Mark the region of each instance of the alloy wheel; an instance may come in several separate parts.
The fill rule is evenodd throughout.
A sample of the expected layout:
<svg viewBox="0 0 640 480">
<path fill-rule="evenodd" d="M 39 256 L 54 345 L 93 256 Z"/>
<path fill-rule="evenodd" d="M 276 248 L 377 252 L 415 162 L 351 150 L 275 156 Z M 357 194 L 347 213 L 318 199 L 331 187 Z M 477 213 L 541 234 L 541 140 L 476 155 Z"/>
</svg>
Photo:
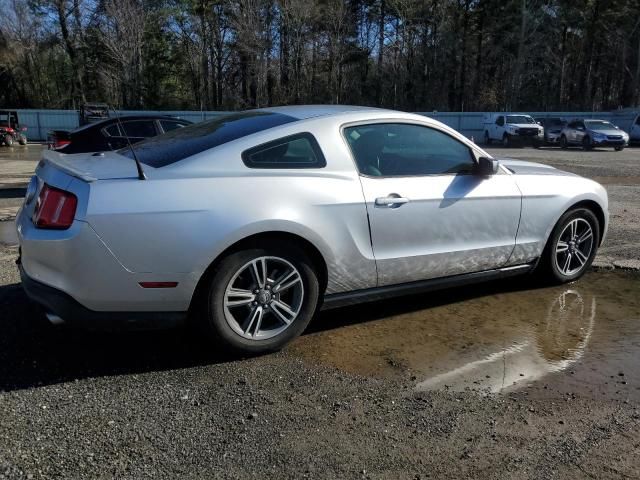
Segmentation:
<svg viewBox="0 0 640 480">
<path fill-rule="evenodd" d="M 593 249 L 594 236 L 592 227 L 588 221 L 582 218 L 573 218 L 564 228 L 558 238 L 555 248 L 555 260 L 558 271 L 563 275 L 568 276 L 572 276 L 583 270 L 588 262 Z"/>
<path fill-rule="evenodd" d="M 224 295 L 224 314 L 227 324 L 241 337 L 251 340 L 263 340 L 275 337 L 291 326 L 298 316 L 303 305 L 305 292 L 302 277 L 297 268 L 285 259 L 274 256 L 264 256 L 253 259 L 239 268 L 228 283 Z"/>
</svg>

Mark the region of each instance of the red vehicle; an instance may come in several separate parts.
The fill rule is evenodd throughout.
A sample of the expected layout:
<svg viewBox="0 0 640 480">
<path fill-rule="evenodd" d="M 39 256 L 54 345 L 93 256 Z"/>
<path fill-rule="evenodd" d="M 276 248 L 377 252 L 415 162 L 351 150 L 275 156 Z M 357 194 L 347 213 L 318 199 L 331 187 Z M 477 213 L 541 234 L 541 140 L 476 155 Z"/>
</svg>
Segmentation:
<svg viewBox="0 0 640 480">
<path fill-rule="evenodd" d="M 0 145 L 6 145 L 10 147 L 14 145 L 16 142 L 22 145 L 27 145 L 27 138 L 24 132 L 28 129 L 25 127 L 20 125 L 18 119 L 18 115 L 16 111 L 0 111 Z"/>
</svg>

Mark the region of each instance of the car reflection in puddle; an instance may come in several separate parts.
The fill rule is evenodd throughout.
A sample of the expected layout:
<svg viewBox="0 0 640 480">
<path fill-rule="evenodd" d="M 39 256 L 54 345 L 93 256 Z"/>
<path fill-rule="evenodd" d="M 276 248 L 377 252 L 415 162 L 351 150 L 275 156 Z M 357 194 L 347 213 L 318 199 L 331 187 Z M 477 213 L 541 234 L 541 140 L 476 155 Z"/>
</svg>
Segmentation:
<svg viewBox="0 0 640 480">
<path fill-rule="evenodd" d="M 544 322 L 532 325 L 525 325 L 521 334 L 515 334 L 508 347 L 447 372 L 424 380 L 417 385 L 418 390 L 450 389 L 455 391 L 467 389 L 471 384 L 480 389 L 493 393 L 519 388 L 520 384 L 538 380 L 549 373 L 563 371 L 581 358 L 592 334 L 596 312 L 596 297 L 591 297 L 588 307 L 579 291 L 571 289 L 560 294 L 551 304 Z"/>
<path fill-rule="evenodd" d="M 353 373 L 413 381 L 417 390 L 441 390 L 460 391 L 470 389 L 485 393 L 511 392 L 530 385 L 545 390 L 578 393 L 640 396 L 635 364 L 640 355 L 640 301 L 638 297 L 639 275 L 613 272 L 592 272 L 579 281 L 569 285 L 538 289 L 506 283 L 472 287 L 473 293 L 465 288 L 432 294 L 325 312 L 315 320 L 316 331 L 302 337 L 289 348 L 290 352 L 312 362 L 326 364 Z"/>
</svg>

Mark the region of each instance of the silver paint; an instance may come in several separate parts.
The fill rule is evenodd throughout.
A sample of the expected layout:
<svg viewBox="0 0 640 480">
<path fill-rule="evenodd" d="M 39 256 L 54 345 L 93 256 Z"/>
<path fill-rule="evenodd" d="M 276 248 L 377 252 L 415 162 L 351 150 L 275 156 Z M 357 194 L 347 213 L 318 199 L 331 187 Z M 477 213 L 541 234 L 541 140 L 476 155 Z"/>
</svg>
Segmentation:
<svg viewBox="0 0 640 480">
<path fill-rule="evenodd" d="M 31 221 L 35 200 L 23 205 L 17 219 L 24 271 L 34 279 L 64 291 L 86 307 L 98 311 L 187 311 L 194 291 L 205 270 L 231 246 L 248 236 L 268 232 L 281 232 L 303 238 L 317 249 L 328 267 L 327 294 L 532 262 L 539 256 L 556 221 L 571 205 L 587 199 L 599 205 L 608 221 L 606 190 L 595 182 L 545 166 L 505 160 L 498 174 L 492 176 L 454 175 L 375 179 L 359 175 L 341 130 L 346 124 L 387 121 L 413 123 L 439 129 L 467 144 L 477 157 L 490 155 L 446 125 L 422 116 L 380 109 L 328 106 L 310 107 L 281 107 L 273 110 L 301 119 L 236 140 L 162 168 L 144 167 L 148 180 L 137 180 L 134 162 L 111 151 L 100 157 L 46 153 L 36 172 L 40 189 L 44 183 L 73 192 L 79 198 L 75 221 L 69 230 L 37 230 Z M 328 160 L 325 169 L 278 170 L 248 169 L 241 160 L 241 152 L 253 146 L 298 132 L 312 132 Z M 375 207 L 375 198 L 396 194 L 410 200 L 397 208 Z M 143 281 L 174 281 L 179 287 L 171 289 L 141 289 L 138 283 Z"/>
</svg>

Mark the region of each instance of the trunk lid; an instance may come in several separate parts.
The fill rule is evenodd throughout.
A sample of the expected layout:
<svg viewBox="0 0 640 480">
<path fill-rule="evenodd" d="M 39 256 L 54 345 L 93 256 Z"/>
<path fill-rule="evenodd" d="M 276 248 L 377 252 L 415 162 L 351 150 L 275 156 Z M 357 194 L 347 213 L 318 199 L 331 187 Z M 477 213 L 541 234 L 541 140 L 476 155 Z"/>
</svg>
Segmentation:
<svg viewBox="0 0 640 480">
<path fill-rule="evenodd" d="M 86 182 L 93 182 L 99 180 L 128 179 L 137 179 L 138 175 L 135 162 L 131 159 L 114 152 L 84 153 L 76 154 L 64 154 L 56 152 L 52 150 L 45 150 L 43 158 L 38 167 L 43 167 L 46 165 L 53 167 L 73 177 L 78 178 Z M 145 172 L 153 169 L 152 167 L 144 166 Z"/>
</svg>

